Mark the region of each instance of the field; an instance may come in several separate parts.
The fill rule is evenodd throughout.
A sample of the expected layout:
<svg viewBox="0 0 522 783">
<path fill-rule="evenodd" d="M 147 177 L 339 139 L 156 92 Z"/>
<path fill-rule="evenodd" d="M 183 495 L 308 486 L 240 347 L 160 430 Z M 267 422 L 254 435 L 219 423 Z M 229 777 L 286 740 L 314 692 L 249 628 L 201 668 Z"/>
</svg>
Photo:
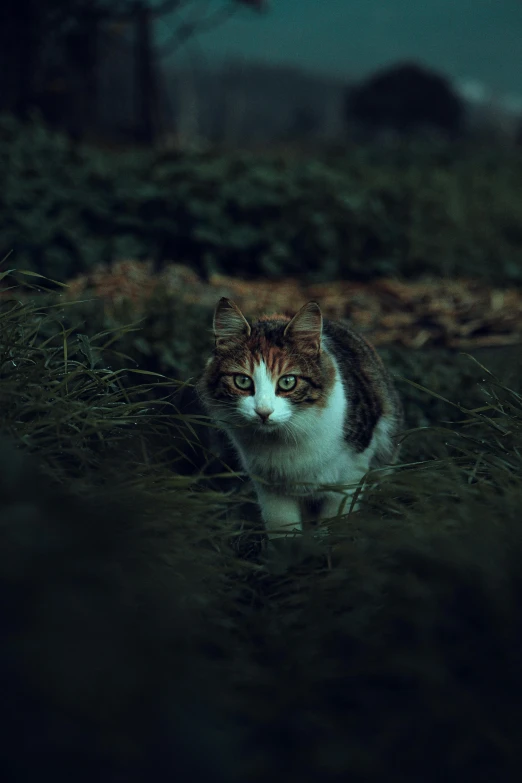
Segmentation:
<svg viewBox="0 0 522 783">
<path fill-rule="evenodd" d="M 414 191 L 423 165 L 446 198 L 450 182 L 472 181 L 474 222 L 490 198 L 489 223 L 449 223 L 436 234 L 422 221 L 408 237 L 396 211 L 392 228 L 404 248 L 418 248 L 406 265 L 373 267 L 360 256 L 351 275 L 341 256 L 321 277 L 292 257 L 270 272 L 259 249 L 255 269 L 206 268 L 196 238 L 172 264 L 139 260 L 59 267 L 78 239 L 62 219 L 60 236 L 71 231 L 69 250 L 51 232 L 46 240 L 56 264 L 46 267 L 43 232 L 39 248 L 20 232 L 4 268 L 0 306 L 0 397 L 4 423 L 0 452 L 0 571 L 2 734 L 0 759 L 8 779 L 25 780 L 44 770 L 56 779 L 144 781 L 167 775 L 180 780 L 235 781 L 358 781 L 519 780 L 521 773 L 521 585 L 522 341 L 521 241 L 515 230 L 518 156 L 509 166 L 500 152 L 495 182 L 483 178 L 486 156 L 464 162 L 440 151 L 422 157 L 396 189 Z M 406 407 L 402 463 L 369 494 L 360 510 L 333 522 L 328 536 L 267 559 L 253 495 L 228 448 L 199 409 L 192 385 L 211 345 L 212 308 L 220 295 L 230 295 L 250 314 L 317 298 L 331 317 L 346 317 L 373 340 L 393 372 Z M 305 191 L 297 193 L 270 248 L 274 253 L 283 234 L 292 248 L 288 219 L 306 224 Z M 366 152 L 376 181 L 393 184 L 392 171 Z M 3 199 L 12 194 L 10 216 L 25 214 L 6 175 Z M 36 188 L 24 167 L 17 186 L 27 200 Z M 176 161 L 190 187 L 207 188 L 188 171 L 193 162 Z M 438 216 L 426 195 L 424 212 L 412 201 L 410 215 Z M 132 180 L 113 179 L 130 205 Z M 452 262 L 437 274 L 437 257 L 447 251 Z M 155 190 L 135 208 L 153 211 Z M 331 186 L 322 164 L 316 174 L 325 189 Z M 83 203 L 100 209 L 84 184 Z M 81 226 L 79 206 L 70 225 Z M 469 248 L 460 267 L 458 247 Z M 338 214 L 325 200 L 323 214 Z"/>
</svg>

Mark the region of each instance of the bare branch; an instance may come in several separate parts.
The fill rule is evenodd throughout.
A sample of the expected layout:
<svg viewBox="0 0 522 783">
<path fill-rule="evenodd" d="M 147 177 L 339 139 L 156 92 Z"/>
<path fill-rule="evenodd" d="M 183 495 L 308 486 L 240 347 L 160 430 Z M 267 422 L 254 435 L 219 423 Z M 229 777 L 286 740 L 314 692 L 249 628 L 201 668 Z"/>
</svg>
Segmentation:
<svg viewBox="0 0 522 783">
<path fill-rule="evenodd" d="M 232 4 L 220 9 L 204 18 L 197 18 L 180 24 L 175 31 L 170 39 L 160 47 L 156 47 L 156 53 L 159 57 L 163 57 L 169 54 L 197 33 L 214 28 L 221 24 L 235 14 L 238 10 L 239 4 Z"/>
<path fill-rule="evenodd" d="M 185 0 L 165 0 L 158 6 L 150 9 L 151 17 L 157 18 L 170 13 L 177 10 L 182 6 L 187 4 Z"/>
</svg>

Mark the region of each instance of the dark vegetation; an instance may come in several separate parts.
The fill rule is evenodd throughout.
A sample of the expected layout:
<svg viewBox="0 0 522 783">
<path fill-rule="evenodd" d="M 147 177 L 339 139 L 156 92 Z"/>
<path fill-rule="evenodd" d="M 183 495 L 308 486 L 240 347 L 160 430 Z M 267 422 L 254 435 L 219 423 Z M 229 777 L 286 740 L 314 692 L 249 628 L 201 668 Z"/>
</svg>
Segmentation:
<svg viewBox="0 0 522 783">
<path fill-rule="evenodd" d="M 161 778 L 228 783 L 374 781 L 519 781 L 522 771 L 520 736 L 522 609 L 521 557 L 522 381 L 517 354 L 477 356 L 482 364 L 456 352 L 382 349 L 405 402 L 408 431 L 404 435 L 403 464 L 369 493 L 360 511 L 332 523 L 328 538 L 268 558 L 250 490 L 222 439 L 202 416 L 191 386 L 211 345 L 211 308 L 156 293 L 138 324 L 130 301 L 111 308 L 87 296 L 71 302 L 56 285 L 9 267 L 62 280 L 123 255 L 190 262 L 197 271 L 218 269 L 240 275 L 314 274 L 323 279 L 394 272 L 414 276 L 429 271 L 476 276 L 491 281 L 520 281 L 520 158 L 514 153 L 421 144 L 324 152 L 314 163 L 297 155 L 133 154 L 115 156 L 76 147 L 36 125 L 24 129 L 6 118 L 0 128 L 0 242 L 6 255 L 2 283 L 12 288 L 0 296 L 0 401 L 3 425 L 0 446 L 0 770 L 4 781 L 26 781 L 38 774 L 58 780 L 149 781 Z"/>
<path fill-rule="evenodd" d="M 522 768 L 519 734 L 522 587 L 519 566 L 522 544 L 519 524 L 522 415 L 520 385 L 512 389 L 466 357 L 401 358 L 390 349 L 387 357 L 396 371 L 456 403 L 457 408 L 399 379 L 411 424 L 432 425 L 428 431 L 410 432 L 405 443 L 405 464 L 371 493 L 361 511 L 333 524 L 327 541 L 306 544 L 297 558 L 293 549 L 267 562 L 247 485 L 220 462 L 220 442 L 211 437 L 183 380 L 200 367 L 209 339 L 210 310 L 171 305 L 170 360 L 162 360 L 171 380 L 146 373 L 161 366 L 160 352 L 134 368 L 137 332 L 98 326 L 103 311 L 98 302 L 65 304 L 56 293 L 34 295 L 25 305 L 17 287 L 1 300 L 0 393 L 4 425 L 1 447 L 0 584 L 2 767 L 4 780 L 26 780 L 38 772 L 62 780 L 149 780 L 166 774 L 180 780 L 255 781 L 422 780 L 519 779 Z"/>
<path fill-rule="evenodd" d="M 411 141 L 390 145 L 370 144 L 302 155 L 288 151 L 220 153 L 217 149 L 193 153 L 144 151 L 115 154 L 73 145 L 67 139 L 36 124 L 24 127 L 8 117 L 0 120 L 0 213 L 0 253 L 14 252 L 17 267 L 41 272 L 62 281 L 102 263 L 122 258 L 152 258 L 159 267 L 170 260 L 190 264 L 198 273 L 224 272 L 244 277 L 304 275 L 311 279 L 323 280 L 393 274 L 415 277 L 426 273 L 478 277 L 495 283 L 521 282 L 522 216 L 522 152 L 457 143 Z"/>
<path fill-rule="evenodd" d="M 346 103 L 346 114 L 349 121 L 358 123 L 364 133 L 386 130 L 392 130 L 402 134 L 410 134 L 428 130 L 437 131 L 450 137 L 458 135 L 463 129 L 465 111 L 463 103 L 448 79 L 431 70 L 414 63 L 400 63 L 375 74 L 366 81 L 349 91 Z"/>
</svg>

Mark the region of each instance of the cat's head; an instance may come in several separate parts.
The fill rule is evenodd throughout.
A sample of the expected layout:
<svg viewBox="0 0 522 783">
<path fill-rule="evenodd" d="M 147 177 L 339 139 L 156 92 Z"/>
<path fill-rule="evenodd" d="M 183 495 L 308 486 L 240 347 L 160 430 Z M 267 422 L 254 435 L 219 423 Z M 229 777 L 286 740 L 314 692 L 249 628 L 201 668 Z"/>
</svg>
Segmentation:
<svg viewBox="0 0 522 783">
<path fill-rule="evenodd" d="M 250 325 L 234 302 L 223 297 L 218 303 L 214 314 L 213 331 L 215 342 L 213 353 L 198 384 L 198 390 L 205 405 L 214 416 L 230 427 L 241 427 L 268 434 L 306 426 L 306 416 L 324 407 L 335 378 L 335 370 L 330 358 L 321 348 L 323 321 L 319 305 L 315 302 L 308 302 L 292 317 L 288 315 L 265 316 Z"/>
</svg>

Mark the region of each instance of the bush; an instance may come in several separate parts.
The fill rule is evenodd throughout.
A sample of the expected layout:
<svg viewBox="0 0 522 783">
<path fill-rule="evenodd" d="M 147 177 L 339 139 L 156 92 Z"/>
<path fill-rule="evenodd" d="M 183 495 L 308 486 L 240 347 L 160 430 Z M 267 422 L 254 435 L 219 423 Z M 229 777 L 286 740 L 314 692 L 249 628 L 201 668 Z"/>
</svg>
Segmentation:
<svg viewBox="0 0 522 783">
<path fill-rule="evenodd" d="M 0 255 L 14 251 L 18 266 L 45 274 L 49 277 L 62 280 L 95 264 L 128 254 L 139 257 L 146 249 L 139 239 L 133 219 L 133 204 L 137 198 L 145 200 L 143 193 L 147 171 L 146 155 L 127 154 L 116 157 L 90 149 L 74 146 L 68 138 L 50 130 L 36 122 L 25 126 L 6 115 L 0 119 L 0 173 L 2 184 L 0 191 L 0 209 L 2 216 L 0 232 Z"/>
<path fill-rule="evenodd" d="M 123 257 L 150 258 L 159 266 L 170 260 L 188 263 L 201 275 L 219 272 L 246 277 L 304 275 L 318 281 L 399 273 L 412 278 L 427 273 L 479 277 L 492 282 L 522 281 L 522 197 L 519 185 L 522 174 L 522 152 L 449 144 L 413 142 L 383 149 L 369 144 L 305 157 L 287 152 L 253 153 L 244 152 L 148 153 L 111 154 L 72 146 L 62 137 L 34 124 L 23 128 L 7 117 L 0 121 L 0 208 L 3 220 L 0 229 L 0 253 L 14 250 L 18 265 L 63 280 L 90 269 L 95 263 L 107 263 Z"/>
<path fill-rule="evenodd" d="M 346 105 L 346 114 L 348 121 L 360 124 L 366 133 L 382 130 L 391 130 L 402 134 L 406 134 L 423 130 L 433 130 L 452 136 L 461 131 L 464 117 L 464 103 L 452 87 L 450 81 L 438 73 L 414 63 L 405 62 L 394 65 L 375 74 L 361 84 L 349 90 Z"/>
</svg>

